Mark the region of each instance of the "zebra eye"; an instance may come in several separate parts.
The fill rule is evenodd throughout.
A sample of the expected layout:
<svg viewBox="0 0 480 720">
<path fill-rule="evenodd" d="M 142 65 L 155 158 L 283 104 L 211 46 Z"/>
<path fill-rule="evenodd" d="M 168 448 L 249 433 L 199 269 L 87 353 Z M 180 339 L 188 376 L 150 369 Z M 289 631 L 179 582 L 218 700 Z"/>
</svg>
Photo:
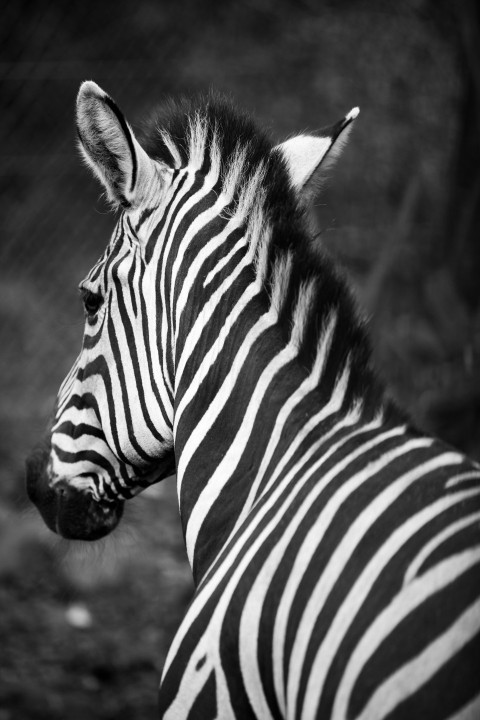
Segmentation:
<svg viewBox="0 0 480 720">
<path fill-rule="evenodd" d="M 94 293 L 88 290 L 82 290 L 82 298 L 84 306 L 86 313 L 89 318 L 93 318 L 97 313 L 101 306 L 103 302 L 103 298 L 100 294 Z"/>
</svg>

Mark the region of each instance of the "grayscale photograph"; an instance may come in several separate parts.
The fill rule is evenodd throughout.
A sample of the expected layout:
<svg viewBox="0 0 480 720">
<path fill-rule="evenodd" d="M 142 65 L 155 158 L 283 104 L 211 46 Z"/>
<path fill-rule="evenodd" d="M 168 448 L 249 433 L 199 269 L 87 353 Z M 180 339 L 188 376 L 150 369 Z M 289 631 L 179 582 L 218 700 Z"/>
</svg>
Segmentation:
<svg viewBox="0 0 480 720">
<path fill-rule="evenodd" d="M 66 3 L 59 0 L 4 0 L 0 28 L 0 720 L 480 720 L 480 6 L 473 0 L 245 0 L 151 0 Z"/>
</svg>

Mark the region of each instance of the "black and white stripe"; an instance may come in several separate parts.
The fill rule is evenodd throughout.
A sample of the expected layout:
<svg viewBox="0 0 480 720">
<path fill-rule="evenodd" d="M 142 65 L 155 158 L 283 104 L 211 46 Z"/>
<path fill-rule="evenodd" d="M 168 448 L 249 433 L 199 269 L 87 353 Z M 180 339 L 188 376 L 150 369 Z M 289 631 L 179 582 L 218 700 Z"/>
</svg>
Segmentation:
<svg viewBox="0 0 480 720">
<path fill-rule="evenodd" d="M 218 98 L 174 105 L 153 120 L 141 146 L 115 104 L 94 83 L 84 83 L 78 99 L 77 122 L 82 151 L 115 205 L 124 207 L 108 250 L 81 285 L 90 300 L 82 352 L 59 392 L 48 470 L 51 486 L 66 480 L 101 503 L 113 498 L 127 498 L 176 469 L 181 520 L 197 591 L 168 655 L 160 690 L 161 718 L 192 718 L 362 718 L 480 718 L 480 468 L 456 451 L 416 431 L 387 398 L 372 368 L 368 339 L 349 292 L 328 259 L 312 247 L 306 219 L 309 200 L 344 143 L 358 110 L 318 136 L 301 136 L 276 147 L 243 115 Z"/>
</svg>

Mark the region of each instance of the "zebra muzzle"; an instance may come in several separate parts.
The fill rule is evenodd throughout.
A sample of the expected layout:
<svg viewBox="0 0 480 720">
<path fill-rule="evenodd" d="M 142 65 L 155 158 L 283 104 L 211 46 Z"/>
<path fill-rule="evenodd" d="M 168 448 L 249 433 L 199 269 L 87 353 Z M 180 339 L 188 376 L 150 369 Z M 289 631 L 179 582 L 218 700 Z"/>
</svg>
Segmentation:
<svg viewBox="0 0 480 720">
<path fill-rule="evenodd" d="M 96 501 L 87 490 L 80 489 L 65 479 L 59 479 L 54 484 L 50 483 L 46 469 L 49 455 L 43 451 L 37 451 L 27 460 L 26 469 L 26 484 L 28 497 L 36 506 L 45 522 L 50 529 L 66 539 L 90 541 L 97 540 L 109 534 L 117 525 L 123 513 L 123 501 Z"/>
</svg>

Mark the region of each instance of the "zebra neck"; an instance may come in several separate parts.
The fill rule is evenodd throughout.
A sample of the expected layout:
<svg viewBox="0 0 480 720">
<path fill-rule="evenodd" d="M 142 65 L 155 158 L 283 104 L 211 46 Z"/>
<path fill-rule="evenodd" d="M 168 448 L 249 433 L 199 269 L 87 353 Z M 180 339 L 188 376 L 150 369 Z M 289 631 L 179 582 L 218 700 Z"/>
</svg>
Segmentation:
<svg viewBox="0 0 480 720">
<path fill-rule="evenodd" d="M 306 452 L 314 437 L 328 433 L 333 425 L 353 413 L 359 423 L 381 413 L 383 395 L 371 378 L 366 379 L 364 367 L 355 367 L 355 357 L 347 355 L 342 363 L 342 353 L 336 342 L 342 340 L 343 324 L 335 312 L 329 314 L 314 362 L 309 368 L 300 360 L 298 343 L 287 337 L 277 314 L 266 308 L 261 294 L 256 294 L 254 284 L 244 283 L 237 293 L 249 296 L 248 304 L 233 319 L 231 310 L 218 308 L 219 316 L 206 326 L 187 362 L 183 361 L 175 395 L 175 446 L 179 503 L 188 554 L 196 583 L 200 582 L 242 522 L 246 522 L 255 507 L 284 477 L 283 467 L 289 450 L 292 463 L 297 455 Z M 230 309 L 236 306 L 234 297 L 223 305 Z"/>
<path fill-rule="evenodd" d="M 203 577 L 239 523 L 243 522 L 275 481 L 275 469 L 290 446 L 306 433 L 298 452 L 316 435 L 325 434 L 338 415 L 359 411 L 362 419 L 380 415 L 384 404 L 383 391 L 370 371 L 370 345 L 348 289 L 328 259 L 308 251 L 306 230 L 295 214 L 291 223 L 281 217 L 265 222 L 263 213 L 254 214 L 246 229 L 237 216 L 219 215 L 211 211 L 213 216 L 202 230 L 183 237 L 173 262 L 171 303 L 173 355 L 174 438 L 180 511 L 189 559 L 197 582 Z"/>
</svg>

